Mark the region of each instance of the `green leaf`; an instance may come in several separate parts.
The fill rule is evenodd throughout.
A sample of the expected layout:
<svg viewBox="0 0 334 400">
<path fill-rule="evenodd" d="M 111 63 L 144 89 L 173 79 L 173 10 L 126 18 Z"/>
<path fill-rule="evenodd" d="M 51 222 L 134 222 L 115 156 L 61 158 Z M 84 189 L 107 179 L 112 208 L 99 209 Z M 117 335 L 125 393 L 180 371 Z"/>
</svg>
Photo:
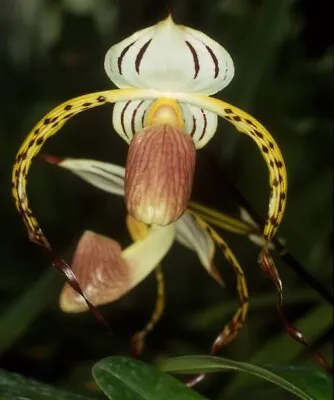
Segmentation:
<svg viewBox="0 0 334 400">
<path fill-rule="evenodd" d="M 5 400 L 19 400 L 17 399 L 31 400 L 94 400 L 94 397 L 88 397 L 62 390 L 53 387 L 28 378 L 22 376 L 18 374 L 9 372 L 4 370 L 0 370 L 0 399 Z"/>
<path fill-rule="evenodd" d="M 186 356 L 172 359 L 165 361 L 161 366 L 164 371 L 178 373 L 194 373 L 209 372 L 238 371 L 245 372 L 271 382 L 305 400 L 330 400 L 333 396 L 332 382 L 328 376 L 320 370 L 303 366 L 276 366 L 272 365 L 262 367 L 242 362 L 238 362 L 228 359 L 209 356 Z"/>
<path fill-rule="evenodd" d="M 152 366 L 141 362 L 141 361 L 119 356 L 105 358 L 93 366 L 93 375 L 97 383 L 109 398 L 115 400 L 188 400 L 204 400 L 204 398 L 184 385 L 183 383 Z"/>
</svg>

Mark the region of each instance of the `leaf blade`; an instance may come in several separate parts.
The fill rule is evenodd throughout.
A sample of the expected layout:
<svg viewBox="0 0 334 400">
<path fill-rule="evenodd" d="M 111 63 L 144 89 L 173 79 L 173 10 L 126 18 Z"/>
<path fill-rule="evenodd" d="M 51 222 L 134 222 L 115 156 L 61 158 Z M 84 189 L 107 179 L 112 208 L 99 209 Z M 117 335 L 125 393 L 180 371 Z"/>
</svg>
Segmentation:
<svg viewBox="0 0 334 400">
<path fill-rule="evenodd" d="M 93 366 L 93 376 L 99 386 L 110 399 L 115 400 L 168 400 L 172 399 L 187 400 L 205 400 L 205 398 L 188 388 L 181 382 L 156 368 L 140 361 L 124 357 L 115 356 L 105 358 Z"/>
<path fill-rule="evenodd" d="M 332 398 L 332 388 L 326 375 L 319 370 L 305 367 L 279 366 L 269 366 L 263 367 L 256 365 L 231 360 L 223 358 L 208 356 L 184 356 L 165 361 L 161 366 L 163 370 L 168 372 L 189 373 L 212 372 L 237 371 L 244 372 L 263 379 L 275 384 L 288 391 L 294 394 L 298 397 L 305 400 L 328 400 Z M 298 374 L 291 374 L 291 368 L 300 369 Z M 299 373 L 302 370 L 305 379 L 301 381 Z"/>
</svg>

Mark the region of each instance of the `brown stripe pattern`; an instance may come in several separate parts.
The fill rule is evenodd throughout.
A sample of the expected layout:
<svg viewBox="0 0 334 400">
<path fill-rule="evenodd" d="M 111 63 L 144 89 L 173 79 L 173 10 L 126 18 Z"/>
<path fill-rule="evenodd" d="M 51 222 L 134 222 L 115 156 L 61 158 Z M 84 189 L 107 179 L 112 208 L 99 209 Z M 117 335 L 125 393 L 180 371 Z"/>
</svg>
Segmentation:
<svg viewBox="0 0 334 400">
<path fill-rule="evenodd" d="M 187 207 L 192 188 L 195 165 L 195 148 L 192 138 L 181 131 L 169 125 L 155 125 L 144 129 L 134 136 L 130 144 L 126 168 L 125 185 L 125 195 L 128 212 L 137 219 L 147 224 L 167 225 L 177 220 Z"/>
<path fill-rule="evenodd" d="M 118 103 L 117 107 L 121 107 L 114 110 L 114 127 L 119 126 L 116 129 L 119 134 L 124 138 L 131 140 L 137 131 L 144 128 L 144 124 L 145 116 L 148 104 L 144 105 L 145 100 L 135 100 L 119 103 Z M 117 126 L 116 121 L 120 123 Z"/>
</svg>

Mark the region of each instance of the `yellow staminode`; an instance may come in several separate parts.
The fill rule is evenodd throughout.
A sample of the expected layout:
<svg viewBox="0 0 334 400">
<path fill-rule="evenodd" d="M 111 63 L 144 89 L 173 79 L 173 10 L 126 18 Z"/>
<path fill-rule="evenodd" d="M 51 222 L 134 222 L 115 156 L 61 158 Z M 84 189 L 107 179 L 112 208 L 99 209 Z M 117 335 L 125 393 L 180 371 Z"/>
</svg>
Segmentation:
<svg viewBox="0 0 334 400">
<path fill-rule="evenodd" d="M 167 124 L 177 128 L 183 131 L 184 125 L 184 118 L 182 110 L 179 104 L 175 100 L 166 98 L 162 98 L 153 102 L 151 106 L 147 111 L 147 115 L 144 125 L 147 126 L 161 124 Z"/>
</svg>

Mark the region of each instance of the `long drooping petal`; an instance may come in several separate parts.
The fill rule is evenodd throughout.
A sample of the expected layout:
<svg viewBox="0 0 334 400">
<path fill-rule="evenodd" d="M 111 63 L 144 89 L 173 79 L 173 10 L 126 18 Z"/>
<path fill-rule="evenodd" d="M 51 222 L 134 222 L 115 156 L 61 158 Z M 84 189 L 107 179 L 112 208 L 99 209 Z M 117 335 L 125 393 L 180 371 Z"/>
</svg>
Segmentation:
<svg viewBox="0 0 334 400">
<path fill-rule="evenodd" d="M 217 114 L 225 119 L 235 126 L 237 130 L 249 136 L 256 144 L 260 150 L 266 162 L 269 172 L 269 180 L 271 191 L 269 203 L 268 218 L 264 230 L 264 239 L 268 242 L 273 238 L 282 220 L 286 204 L 287 190 L 287 176 L 285 164 L 280 150 L 277 144 L 271 135 L 264 126 L 251 116 L 236 107 L 217 99 L 195 94 L 181 94 L 175 94 L 175 99 L 184 102 L 198 106 Z"/>
<path fill-rule="evenodd" d="M 74 255 L 72 265 L 72 269 L 88 299 L 95 305 L 111 303 L 127 293 L 138 284 L 156 267 L 169 250 L 175 238 L 175 224 L 167 227 L 151 228 L 146 238 L 138 241 L 122 251 L 119 244 L 115 241 L 109 238 L 87 230 L 81 238 Z M 66 312 L 82 312 L 88 309 L 82 297 L 66 284 L 61 294 L 60 301 L 61 309 Z"/>
<path fill-rule="evenodd" d="M 239 297 L 239 307 L 232 320 L 222 331 L 217 338 L 212 348 L 212 353 L 216 354 L 222 347 L 226 345 L 234 339 L 244 324 L 246 318 L 248 307 L 248 291 L 244 273 L 238 261 L 225 241 L 213 228 L 194 212 L 190 212 L 190 213 L 201 227 L 208 232 L 212 239 L 221 249 L 226 259 L 231 265 L 235 271 L 237 282 L 237 289 Z"/>
<path fill-rule="evenodd" d="M 159 93 L 153 90 L 135 89 L 126 89 L 122 90 L 111 90 L 84 95 L 70 100 L 58 106 L 52 110 L 35 125 L 24 141 L 17 154 L 12 174 L 12 193 L 16 203 L 16 206 L 22 217 L 27 229 L 30 240 L 50 250 L 51 248 L 29 206 L 28 197 L 26 191 L 27 181 L 28 175 L 32 160 L 39 152 L 46 141 L 52 136 L 57 133 L 66 122 L 75 115 L 88 109 L 103 105 L 109 103 L 113 103 L 117 101 L 122 101 L 160 97 Z"/>
<path fill-rule="evenodd" d="M 304 336 L 299 329 L 292 325 L 288 320 L 285 314 L 283 300 L 283 287 L 282 282 L 280 276 L 269 251 L 262 255 L 262 259 L 260 265 L 263 270 L 269 277 L 274 284 L 276 288 L 277 298 L 277 309 L 280 317 L 285 329 L 292 338 L 307 348 L 313 356 L 317 363 L 324 369 L 333 376 L 334 374 L 334 369 L 319 351 L 312 349 Z"/>
<path fill-rule="evenodd" d="M 60 105 L 51 111 L 39 121 L 28 135 L 21 146 L 17 154 L 12 174 L 12 193 L 18 210 L 21 215 L 29 235 L 29 239 L 35 243 L 49 250 L 52 256 L 52 265 L 60 270 L 65 276 L 68 282 L 85 300 L 87 305 L 92 311 L 96 318 L 105 325 L 107 325 L 102 316 L 87 299 L 81 289 L 77 281 L 75 276 L 66 262 L 54 254 L 48 241 L 42 231 L 36 218 L 30 208 L 26 189 L 29 170 L 33 159 L 38 153 L 48 138 L 56 134 L 63 125 L 71 118 L 75 115 L 85 110 L 109 103 L 120 101 L 160 97 L 159 93 L 154 91 L 137 89 L 129 89 L 125 90 L 112 90 L 89 94 L 72 99 Z"/>
<path fill-rule="evenodd" d="M 189 214 L 193 216 L 194 219 L 203 230 L 206 230 L 214 242 L 218 245 L 226 259 L 233 268 L 236 274 L 237 288 L 239 299 L 239 306 L 237 310 L 234 314 L 231 321 L 227 323 L 223 329 L 216 338 L 211 348 L 211 354 L 215 355 L 219 353 L 221 349 L 231 342 L 238 334 L 245 322 L 248 310 L 248 290 L 245 275 L 238 261 L 229 247 L 223 238 L 208 224 L 197 214 L 192 211 L 188 211 Z M 205 374 L 200 374 L 188 383 L 189 386 L 193 386 L 202 380 L 205 376 Z M 222 281 L 217 270 L 215 274 L 211 274 L 220 284 Z"/>
<path fill-rule="evenodd" d="M 168 18 L 151 27 L 138 31 L 124 40 L 110 48 L 106 55 L 104 64 L 106 73 L 116 86 L 123 88 L 130 87 L 153 88 L 165 92 L 194 92 L 206 94 L 213 94 L 221 90 L 231 82 L 234 74 L 234 67 L 232 59 L 226 50 L 218 43 L 199 31 L 180 25 L 176 25 L 170 15 Z"/>
</svg>

